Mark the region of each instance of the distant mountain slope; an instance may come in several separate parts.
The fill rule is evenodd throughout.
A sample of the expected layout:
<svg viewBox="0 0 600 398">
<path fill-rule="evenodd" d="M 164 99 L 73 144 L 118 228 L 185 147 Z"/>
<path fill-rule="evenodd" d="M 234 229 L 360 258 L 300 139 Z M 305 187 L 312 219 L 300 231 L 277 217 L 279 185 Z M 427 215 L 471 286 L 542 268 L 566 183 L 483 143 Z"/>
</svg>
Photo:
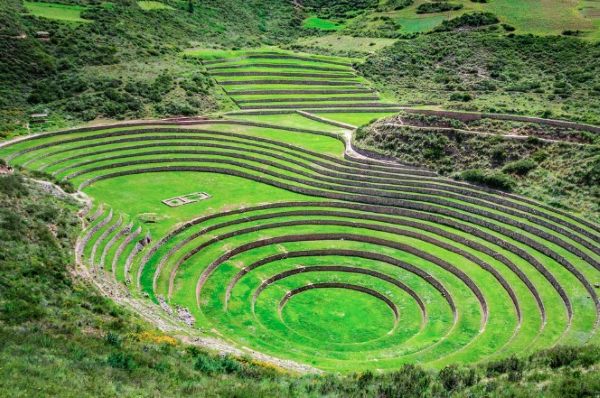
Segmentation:
<svg viewBox="0 0 600 398">
<path fill-rule="evenodd" d="M 134 1 L 95 2 L 79 0 L 72 3 L 86 7 L 80 16 L 92 23 L 79 23 L 32 16 L 20 0 L 5 0 L 0 6 L 0 88 L 0 133 L 20 128 L 27 119 L 26 111 L 45 111 L 52 102 L 50 119 L 64 124 L 65 118 L 90 119 L 97 117 L 141 117 L 153 114 L 180 114 L 204 112 L 216 108 L 198 71 L 197 65 L 183 62 L 177 54 L 182 48 L 198 45 L 224 45 L 230 47 L 256 46 L 262 43 L 280 42 L 294 38 L 295 29 L 301 22 L 292 4 L 286 0 L 250 1 L 234 0 L 193 2 L 190 9 L 189 2 L 169 0 L 163 2 L 173 9 L 158 9 L 144 10 Z M 170 75 L 173 81 L 173 72 L 186 77 L 169 86 L 157 81 L 159 76 Z M 170 93 L 168 101 L 157 101 L 149 91 L 157 92 L 160 97 Z M 111 65 L 99 74 L 97 69 L 86 72 L 85 67 Z M 36 32 L 47 32 L 48 38 L 36 38 Z M 134 60 L 143 66 L 127 67 Z M 137 87 L 126 87 L 129 82 Z M 149 88 L 148 84 L 162 87 Z"/>
</svg>

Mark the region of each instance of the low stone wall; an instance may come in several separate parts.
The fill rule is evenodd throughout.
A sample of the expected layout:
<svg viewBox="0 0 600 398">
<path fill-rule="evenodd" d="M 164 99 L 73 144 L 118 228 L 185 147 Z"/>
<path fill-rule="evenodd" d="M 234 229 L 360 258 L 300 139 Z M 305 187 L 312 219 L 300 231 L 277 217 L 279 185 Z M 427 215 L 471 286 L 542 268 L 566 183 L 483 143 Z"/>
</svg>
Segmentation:
<svg viewBox="0 0 600 398">
<path fill-rule="evenodd" d="M 245 216 L 240 219 L 221 224 L 216 224 L 193 234 L 189 236 L 172 250 L 171 254 L 177 251 L 184 245 L 202 235 L 227 226 L 260 220 L 283 217 L 298 216 L 323 216 L 355 218 L 362 220 L 379 221 L 397 225 L 408 226 L 433 233 L 482 252 L 495 258 L 504 264 L 521 279 L 528 288 L 538 303 L 542 316 L 545 320 L 545 311 L 538 292 L 531 282 L 515 264 L 487 247 L 470 240 L 426 224 L 414 222 L 382 216 L 335 211 L 319 210 L 302 210 L 298 211 L 290 211 L 252 216 Z M 492 274 L 507 291 L 515 307 L 520 320 L 520 309 L 514 292 L 505 280 L 493 267 L 470 254 L 447 244 L 436 239 L 430 238 L 424 235 L 402 230 L 361 225 L 357 223 L 344 223 L 343 225 L 359 228 L 371 228 L 381 231 L 416 238 L 438 246 L 462 256 L 473 262 Z M 330 221 L 327 225 L 342 225 L 338 222 Z M 306 221 L 299 225 L 309 225 L 312 221 Z M 307 202 L 305 206 L 311 206 Z M 264 205 L 261 209 L 268 207 Z"/>
<path fill-rule="evenodd" d="M 207 70 L 211 73 L 214 71 L 226 69 L 242 69 L 250 67 L 258 67 L 282 69 L 292 69 L 311 70 L 324 71 L 339 72 L 343 72 L 348 69 L 335 68 L 323 66 L 313 65 L 284 64 L 280 63 L 271 63 L 260 62 L 249 65 L 245 64 L 239 65 L 218 65 L 216 66 L 206 65 Z"/>
<path fill-rule="evenodd" d="M 130 233 L 134 223 L 129 223 L 129 224 L 120 229 L 110 240 L 105 246 L 102 253 L 100 263 L 100 268 L 104 268 L 106 260 L 108 253 L 115 244 L 120 239 L 127 234 Z"/>
<path fill-rule="evenodd" d="M 447 206 L 482 216 L 488 219 L 492 219 L 508 225 L 512 225 L 547 240 L 560 246 L 600 269 L 600 265 L 587 254 L 573 245 L 554 235 L 540 229 L 504 216 L 476 207 L 449 201 L 444 197 L 449 197 L 480 206 L 489 207 L 486 202 L 473 197 L 456 195 L 434 189 L 424 190 L 417 188 L 412 188 L 416 192 L 425 192 L 429 194 L 389 192 L 368 188 L 368 184 L 356 184 L 355 189 L 347 182 L 345 188 L 335 184 L 304 180 L 299 178 L 275 172 L 240 162 L 226 159 L 220 162 L 233 166 L 247 169 L 285 180 L 322 189 L 362 195 L 366 194 L 380 198 L 386 198 L 433 203 L 442 206 Z M 70 179 L 88 173 L 112 168 L 157 163 L 190 162 L 203 161 L 197 158 L 173 158 L 171 159 L 152 159 L 124 162 L 106 165 L 78 171 L 68 175 L 65 179 Z M 504 213 L 520 217 L 524 217 L 561 235 L 569 235 L 567 231 L 555 224 L 534 218 L 525 213 L 520 213 L 508 208 L 503 208 Z M 264 160 L 263 163 L 309 178 L 314 178 L 311 174 Z M 592 251 L 599 250 L 592 243 L 577 236 L 570 234 L 571 238 Z M 248 156 L 238 155 L 233 157 L 247 160 L 251 160 Z M 556 257 L 559 262 L 562 258 Z"/>
<path fill-rule="evenodd" d="M 109 235 L 115 231 L 115 230 L 121 226 L 123 219 L 122 215 L 120 215 L 116 222 L 104 231 L 100 236 L 95 242 L 92 248 L 90 259 L 90 264 L 92 268 L 96 268 L 96 255 L 99 245 L 107 239 Z"/>
<path fill-rule="evenodd" d="M 214 271 L 214 270 L 224 262 L 237 255 L 246 251 L 265 246 L 283 243 L 313 241 L 341 240 L 368 243 L 407 252 L 426 260 L 436 265 L 452 274 L 464 283 L 472 292 L 478 300 L 483 313 L 482 328 L 487 321 L 488 311 L 487 303 L 482 293 L 477 285 L 463 272 L 444 260 L 415 248 L 399 242 L 391 241 L 373 237 L 353 234 L 339 233 L 333 233 L 327 234 L 323 234 L 290 235 L 268 238 L 244 244 L 233 249 L 224 254 L 207 266 L 198 280 L 196 291 L 196 297 L 198 302 L 203 285 Z M 400 262 L 407 271 L 412 269 L 414 273 L 418 272 L 416 267 L 406 263 Z M 279 223 L 284 227 L 287 223 Z M 419 270 L 421 274 L 424 271 Z M 241 231 L 237 231 L 239 235 Z"/>
<path fill-rule="evenodd" d="M 260 54 L 250 54 L 238 57 L 232 58 L 225 58 L 209 60 L 202 60 L 202 64 L 208 65 L 227 62 L 233 62 L 245 59 L 290 59 L 308 61 L 319 62 L 319 63 L 335 65 L 351 67 L 353 64 L 346 62 L 323 59 L 316 57 L 310 57 L 287 54 L 264 52 Z"/>
<path fill-rule="evenodd" d="M 82 259 L 85 248 L 94 234 L 99 230 L 109 223 L 112 220 L 113 214 L 112 208 L 106 217 L 101 221 L 96 224 L 87 231 L 83 236 L 80 241 L 80 245 L 78 247 L 79 251 L 76 254 L 78 259 Z"/>
<path fill-rule="evenodd" d="M 266 103 L 293 102 L 298 103 L 320 101 L 376 101 L 380 98 L 376 96 L 351 96 L 349 97 L 330 97 L 308 98 L 300 98 L 278 97 L 262 99 L 257 99 L 235 100 L 236 104 L 242 104 L 257 103 L 255 104 Z"/>
<path fill-rule="evenodd" d="M 284 89 L 262 90 L 242 90 L 228 91 L 227 94 L 232 96 L 239 95 L 251 95 L 288 94 L 320 94 L 324 95 L 333 94 L 350 94 L 373 93 L 373 90 L 365 87 L 360 88 L 352 89 L 311 89 L 307 90 L 299 89 Z"/>
<path fill-rule="evenodd" d="M 287 277 L 303 273 L 318 272 L 336 272 L 358 274 L 371 276 L 389 283 L 404 291 L 412 297 L 420 308 L 423 321 L 427 319 L 427 311 L 424 303 L 415 291 L 400 281 L 386 274 L 368 269 L 348 266 L 330 265 L 326 266 L 309 266 L 296 268 L 288 270 L 273 276 L 262 282 L 253 294 L 252 308 L 263 290 L 272 284 Z M 228 285 L 225 303 L 229 300 L 231 290 Z"/>
<path fill-rule="evenodd" d="M 233 72 L 211 72 L 211 75 L 217 77 L 226 77 L 249 76 L 254 76 L 259 77 L 263 76 L 282 77 L 314 78 L 332 78 L 330 79 L 356 78 L 355 74 L 346 72 L 338 73 L 321 73 L 299 72 L 288 72 L 272 71 L 274 72 L 266 71 L 235 71 Z"/>
<path fill-rule="evenodd" d="M 112 264 L 112 272 L 116 279 L 116 270 L 118 262 L 125 250 L 127 246 L 141 234 L 143 228 L 139 227 L 137 229 L 129 234 L 117 249 L 114 256 Z M 128 275 L 128 270 L 125 270 L 124 275 Z"/>
<path fill-rule="evenodd" d="M 375 290 L 363 286 L 340 282 L 320 282 L 297 288 L 287 293 L 279 304 L 279 312 L 293 296 L 308 290 L 327 288 L 338 288 L 357 291 L 370 295 L 382 301 L 391 309 L 394 314 L 396 324 L 398 322 L 399 312 L 395 304 L 388 298 Z"/>
<path fill-rule="evenodd" d="M 312 86 L 339 86 L 343 87 L 350 86 L 361 86 L 361 82 L 333 80 L 297 80 L 275 79 L 253 79 L 251 80 L 245 80 L 241 81 L 235 80 L 231 80 L 219 81 L 219 85 L 230 86 L 255 85 L 289 85 Z"/>
<path fill-rule="evenodd" d="M 475 120 L 486 119 L 484 118 L 492 119 L 523 122 L 533 123 L 565 128 L 600 133 L 600 126 L 596 126 L 592 125 L 560 120 L 548 119 L 533 117 L 517 115 L 490 113 L 464 112 L 456 111 L 448 111 L 428 110 L 407 108 L 403 110 L 409 113 L 415 113 L 427 115 L 432 115 L 456 119 L 466 122 Z"/>
<path fill-rule="evenodd" d="M 308 103 L 277 105 L 278 104 L 270 105 L 241 105 L 240 108 L 244 110 L 247 109 L 302 109 L 306 108 L 329 109 L 339 109 L 337 108 L 350 109 L 375 108 L 379 109 L 396 108 L 398 104 L 389 104 L 378 102 L 370 102 L 368 103 Z M 292 98 L 289 102 L 295 102 Z"/>
</svg>

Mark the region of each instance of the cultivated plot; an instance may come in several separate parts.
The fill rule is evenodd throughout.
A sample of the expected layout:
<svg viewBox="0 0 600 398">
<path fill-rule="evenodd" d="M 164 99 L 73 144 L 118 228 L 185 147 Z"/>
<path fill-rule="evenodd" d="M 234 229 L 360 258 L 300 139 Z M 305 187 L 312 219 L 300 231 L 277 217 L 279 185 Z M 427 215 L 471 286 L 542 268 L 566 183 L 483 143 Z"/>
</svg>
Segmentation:
<svg viewBox="0 0 600 398">
<path fill-rule="evenodd" d="M 408 361 L 437 367 L 454 362 L 468 363 L 514 354 L 521 354 L 560 343 L 598 342 L 597 331 L 600 309 L 595 285 L 600 279 L 600 228 L 583 219 L 525 198 L 442 178 L 431 171 L 354 155 L 343 146 L 343 128 L 308 118 L 304 127 L 301 114 L 258 117 L 180 123 L 154 122 L 78 129 L 35 136 L 1 147 L 0 155 L 15 166 L 45 172 L 82 190 L 93 199 L 77 254 L 90 271 L 112 283 L 124 283 L 133 294 L 174 308 L 194 329 L 236 345 L 330 370 L 392 369 Z M 164 199 L 184 198 L 194 193 L 192 202 L 176 206 L 164 205 Z M 330 64 L 332 69 L 349 70 L 347 65 Z"/>
</svg>

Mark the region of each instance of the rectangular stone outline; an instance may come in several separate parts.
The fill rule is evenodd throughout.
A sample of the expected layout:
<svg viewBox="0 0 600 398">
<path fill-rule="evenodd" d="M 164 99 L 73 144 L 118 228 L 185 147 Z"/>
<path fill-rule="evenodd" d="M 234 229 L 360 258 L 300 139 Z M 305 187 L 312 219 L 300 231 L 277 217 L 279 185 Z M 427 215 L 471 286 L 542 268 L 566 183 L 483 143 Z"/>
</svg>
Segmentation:
<svg viewBox="0 0 600 398">
<path fill-rule="evenodd" d="M 164 204 L 170 207 L 177 207 L 197 202 L 203 200 L 209 199 L 212 196 L 205 192 L 195 192 L 188 194 L 170 198 L 160 201 Z"/>
</svg>

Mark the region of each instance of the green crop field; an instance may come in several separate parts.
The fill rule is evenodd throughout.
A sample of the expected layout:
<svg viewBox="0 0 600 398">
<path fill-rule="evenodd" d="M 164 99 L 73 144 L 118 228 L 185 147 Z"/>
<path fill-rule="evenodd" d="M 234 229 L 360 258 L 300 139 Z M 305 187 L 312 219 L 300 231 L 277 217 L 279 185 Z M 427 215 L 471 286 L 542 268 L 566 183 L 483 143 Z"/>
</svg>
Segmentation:
<svg viewBox="0 0 600 398">
<path fill-rule="evenodd" d="M 219 50 L 198 50 L 187 54 L 200 58 L 211 75 L 242 111 L 249 111 L 244 114 L 293 112 L 297 110 L 314 112 L 325 111 L 351 115 L 364 112 L 377 113 L 398 109 L 398 104 L 382 100 L 379 94 L 372 89 L 368 81 L 355 73 L 352 67 L 352 59 L 338 57 L 312 56 L 305 54 L 284 52 L 266 48 L 260 51 L 251 51 L 224 52 Z"/>
<path fill-rule="evenodd" d="M 172 10 L 174 9 L 170 6 L 164 3 L 157 1 L 138 1 L 137 3 L 141 9 L 148 11 L 155 10 Z"/>
<path fill-rule="evenodd" d="M 600 280 L 600 227 L 573 214 L 521 197 L 441 177 L 431 171 L 368 157 L 354 152 L 348 138 L 349 128 L 392 112 L 374 107 L 336 110 L 336 104 L 385 104 L 375 100 L 320 100 L 305 113 L 302 93 L 287 98 L 265 86 L 256 101 L 222 119 L 140 123 L 84 128 L 30 136 L 0 146 L 0 156 L 12 165 L 44 173 L 85 193 L 91 199 L 85 217 L 87 226 L 80 235 L 75 255 L 94 276 L 126 286 L 135 298 L 157 302 L 189 324 L 189 334 L 221 339 L 230 344 L 326 370 L 344 372 L 395 368 L 410 362 L 437 369 L 451 363 L 473 363 L 565 344 L 597 343 L 600 308 L 595 284 Z M 269 77 L 296 70 L 304 80 L 313 72 L 354 73 L 343 59 L 313 58 L 287 53 L 260 52 L 220 58 L 204 57 L 205 65 L 221 85 L 225 77 L 217 71 L 267 71 Z M 234 98 L 252 99 L 252 93 Z"/>
<path fill-rule="evenodd" d="M 327 31 L 334 31 L 338 30 L 342 28 L 342 26 L 332 21 L 313 16 L 305 19 L 302 25 L 304 28 L 315 29 Z"/>
<path fill-rule="evenodd" d="M 26 9 L 32 14 L 39 17 L 62 21 L 83 23 L 92 22 L 81 17 L 81 12 L 86 9 L 86 7 L 74 5 L 69 5 L 53 3 L 37 2 L 24 2 Z"/>
</svg>

